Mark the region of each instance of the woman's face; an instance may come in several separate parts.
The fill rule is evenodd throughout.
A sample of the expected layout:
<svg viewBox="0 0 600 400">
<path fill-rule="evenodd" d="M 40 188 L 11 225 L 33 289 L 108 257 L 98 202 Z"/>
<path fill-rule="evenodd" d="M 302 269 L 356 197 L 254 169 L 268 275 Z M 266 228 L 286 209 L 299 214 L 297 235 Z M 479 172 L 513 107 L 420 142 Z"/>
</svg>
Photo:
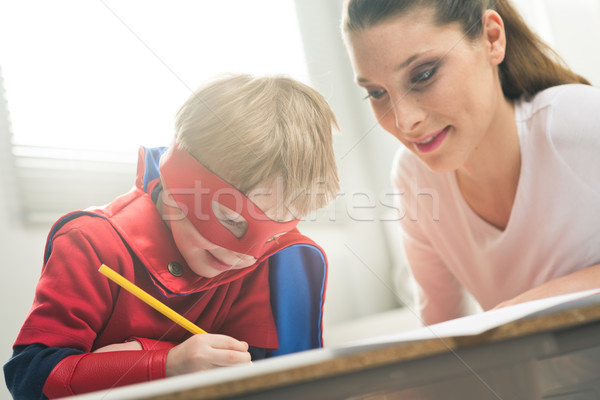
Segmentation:
<svg viewBox="0 0 600 400">
<path fill-rule="evenodd" d="M 378 24 L 365 30 L 350 33 L 348 37 L 348 48 L 358 84 L 366 90 L 376 117 L 381 126 L 397 138 L 435 172 L 453 171 L 465 164 L 473 152 L 486 141 L 486 136 L 493 124 L 502 95 L 497 73 L 498 58 L 493 47 L 485 37 L 485 30 L 481 37 L 475 41 L 468 39 L 458 24 L 435 26 L 430 9 L 416 9 L 401 16 Z"/>
</svg>

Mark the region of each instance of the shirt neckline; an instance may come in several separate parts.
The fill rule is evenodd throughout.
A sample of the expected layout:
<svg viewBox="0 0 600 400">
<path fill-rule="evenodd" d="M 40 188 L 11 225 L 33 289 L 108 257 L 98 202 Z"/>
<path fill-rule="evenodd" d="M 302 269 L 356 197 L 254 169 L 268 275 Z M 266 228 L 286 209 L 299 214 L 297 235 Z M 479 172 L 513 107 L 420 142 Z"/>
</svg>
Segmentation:
<svg viewBox="0 0 600 400">
<path fill-rule="evenodd" d="M 517 100 L 514 104 L 515 122 L 517 126 L 517 134 L 519 142 L 521 161 L 521 165 L 517 187 L 514 200 L 506 227 L 502 230 L 487 221 L 474 211 L 465 199 L 458 185 L 456 170 L 450 174 L 450 186 L 453 193 L 458 199 L 460 208 L 466 213 L 470 225 L 491 235 L 502 236 L 512 228 L 518 218 L 518 214 L 521 207 L 523 186 L 527 185 L 524 182 L 528 179 L 527 168 L 525 167 L 527 160 L 527 152 L 525 151 L 523 138 L 524 132 L 524 127 L 522 126 L 523 118 L 523 112 L 522 108 L 523 104 L 522 100 Z"/>
</svg>

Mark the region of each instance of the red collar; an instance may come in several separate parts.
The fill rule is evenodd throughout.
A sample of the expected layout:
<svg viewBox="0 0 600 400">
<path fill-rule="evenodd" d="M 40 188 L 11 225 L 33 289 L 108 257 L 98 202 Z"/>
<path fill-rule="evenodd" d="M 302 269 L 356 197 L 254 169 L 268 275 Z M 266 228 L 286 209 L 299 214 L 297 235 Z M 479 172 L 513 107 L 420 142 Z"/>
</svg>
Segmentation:
<svg viewBox="0 0 600 400">
<path fill-rule="evenodd" d="M 94 211 L 106 217 L 111 224 L 147 269 L 159 289 L 165 296 L 182 295 L 207 290 L 240 278 L 258 267 L 259 262 L 247 268 L 225 272 L 213 278 L 207 278 L 199 276 L 190 269 L 182 255 L 178 251 L 170 231 L 165 224 L 149 194 L 159 180 L 155 180 L 148 185 L 148 194 L 140 188 L 136 188 L 124 195 L 119 197 L 105 207 Z M 268 262 L 268 257 L 281 250 L 292 245 L 301 243 L 315 245 L 312 241 L 296 229 L 278 238 L 277 243 L 265 256 L 264 262 Z M 183 275 L 176 277 L 169 271 L 168 265 L 172 262 L 178 262 L 183 268 Z"/>
</svg>

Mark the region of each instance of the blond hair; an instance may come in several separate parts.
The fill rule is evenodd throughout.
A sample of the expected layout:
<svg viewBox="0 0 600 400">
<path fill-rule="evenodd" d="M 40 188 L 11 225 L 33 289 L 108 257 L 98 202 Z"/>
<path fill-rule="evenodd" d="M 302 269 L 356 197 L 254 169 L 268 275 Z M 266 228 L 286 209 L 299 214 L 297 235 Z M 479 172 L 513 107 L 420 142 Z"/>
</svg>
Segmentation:
<svg viewBox="0 0 600 400">
<path fill-rule="evenodd" d="M 296 217 L 303 216 L 324 206 L 334 199 L 339 189 L 339 183 L 333 148 L 333 130 L 338 128 L 336 119 L 326 100 L 317 91 L 306 85 L 288 77 L 277 75 L 257 77 L 243 74 L 237 74 L 220 77 L 208 82 L 196 91 L 183 105 L 177 113 L 175 122 L 177 142 L 205 166 L 245 194 L 257 187 L 278 181 L 282 183 L 283 203 L 294 211 Z"/>
<path fill-rule="evenodd" d="M 542 90 L 557 85 L 571 83 L 590 84 L 586 79 L 570 70 L 556 52 L 529 28 L 509 0 L 345 0 L 342 28 L 345 34 L 366 29 L 379 23 L 401 15 L 417 7 L 425 7 L 433 9 L 437 25 L 444 25 L 456 22 L 460 24 L 467 38 L 474 41 L 483 30 L 482 21 L 483 12 L 488 9 L 495 10 L 501 17 L 504 23 L 507 43 L 505 57 L 499 68 L 499 72 L 503 93 L 506 98 L 513 99 L 523 96 L 530 97 Z"/>
</svg>

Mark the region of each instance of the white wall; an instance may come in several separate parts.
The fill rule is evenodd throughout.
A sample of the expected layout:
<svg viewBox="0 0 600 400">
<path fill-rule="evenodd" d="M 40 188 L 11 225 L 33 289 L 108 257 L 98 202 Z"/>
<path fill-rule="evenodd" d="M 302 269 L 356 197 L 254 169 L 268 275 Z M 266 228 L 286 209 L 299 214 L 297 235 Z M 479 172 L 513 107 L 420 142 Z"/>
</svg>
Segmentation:
<svg viewBox="0 0 600 400">
<path fill-rule="evenodd" d="M 399 144 L 380 130 L 372 116 L 368 104 L 362 100 L 364 94 L 353 82 L 353 75 L 342 41 L 339 28 L 341 1 L 297 0 L 296 4 L 312 84 L 325 96 L 336 114 L 340 127 L 340 135 L 335 140 L 336 158 L 340 175 L 342 194 L 338 197 L 336 219 L 333 223 L 317 225 L 312 230 L 310 223 L 303 223 L 304 230 L 324 245 L 331 262 L 328 294 L 325 311 L 326 323 L 336 323 L 399 306 L 391 280 L 392 251 L 382 220 L 385 210 L 379 202 L 385 192 L 390 192 L 389 171 L 392 156 Z"/>
<path fill-rule="evenodd" d="M 4 94 L 0 79 L 0 251 L 2 274 L 0 281 L 0 315 L 2 319 L 0 333 L 0 363 L 7 361 L 12 353 L 12 345 L 20 327 L 27 314 L 32 303 L 35 285 L 41 269 L 46 227 L 28 229 L 23 226 L 19 217 L 17 203 L 18 199 L 14 190 L 14 179 L 9 146 L 9 129 L 4 101 Z M 3 382 L 0 385 L 0 399 L 10 399 L 10 395 Z"/>
<path fill-rule="evenodd" d="M 2 318 L 0 337 L 0 363 L 4 364 L 10 357 L 12 353 L 12 345 L 20 327 L 28 312 L 32 302 L 35 285 L 41 269 L 43 248 L 45 239 L 46 229 L 26 229 L 16 224 L 6 223 L 8 219 L 6 203 L 3 190 L 0 194 L 0 236 L 3 277 L 0 281 L 1 300 L 0 305 L 0 314 Z M 0 385 L 0 399 L 9 399 L 10 397 L 3 381 Z"/>
<path fill-rule="evenodd" d="M 585 77 L 595 86 L 600 86 L 600 34 L 600 0 L 513 0 L 526 20 L 545 41 L 550 44 L 575 72 Z"/>
</svg>

